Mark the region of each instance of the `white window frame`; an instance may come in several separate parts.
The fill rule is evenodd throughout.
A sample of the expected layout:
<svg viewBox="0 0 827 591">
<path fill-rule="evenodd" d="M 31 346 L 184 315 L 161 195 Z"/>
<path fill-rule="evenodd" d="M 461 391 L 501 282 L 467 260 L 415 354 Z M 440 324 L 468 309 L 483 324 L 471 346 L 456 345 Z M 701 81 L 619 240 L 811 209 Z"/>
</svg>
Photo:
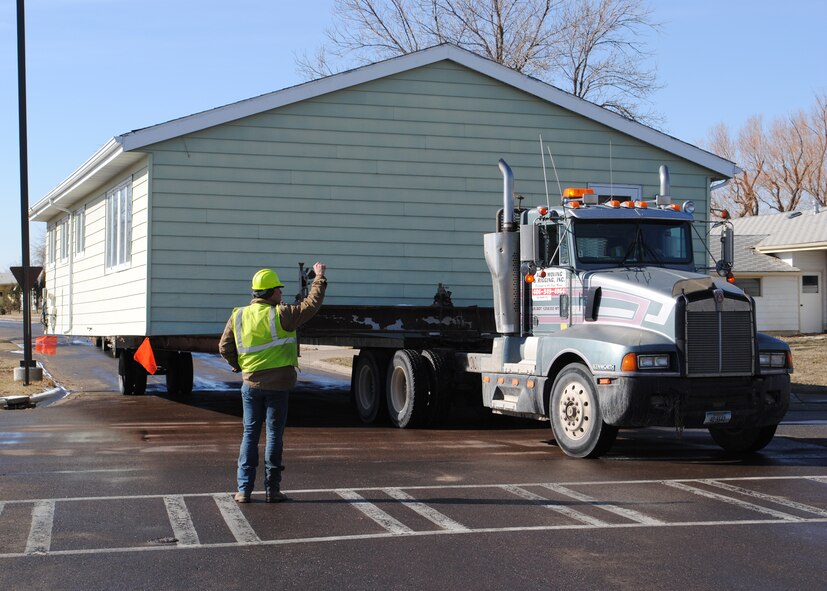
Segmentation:
<svg viewBox="0 0 827 591">
<path fill-rule="evenodd" d="M 51 225 L 51 227 L 47 227 L 47 260 L 50 265 L 55 265 L 56 261 L 56 241 L 57 223 Z"/>
<path fill-rule="evenodd" d="M 132 180 L 128 179 L 106 193 L 106 215 L 105 266 L 106 271 L 118 271 L 130 267 L 131 261 L 132 213 Z"/>
<path fill-rule="evenodd" d="M 74 239 L 74 253 L 76 257 L 82 256 L 85 251 L 85 229 L 86 205 L 84 205 L 73 212 Z"/>
<path fill-rule="evenodd" d="M 640 200 L 642 196 L 642 185 L 595 183 L 588 183 L 588 188 L 593 189 L 598 198 L 598 203 L 604 203 L 612 199 Z"/>
<path fill-rule="evenodd" d="M 67 216 L 57 223 L 60 230 L 59 255 L 59 260 L 63 262 L 67 261 L 70 255 L 71 244 L 69 226 L 70 228 L 70 216 Z"/>
</svg>

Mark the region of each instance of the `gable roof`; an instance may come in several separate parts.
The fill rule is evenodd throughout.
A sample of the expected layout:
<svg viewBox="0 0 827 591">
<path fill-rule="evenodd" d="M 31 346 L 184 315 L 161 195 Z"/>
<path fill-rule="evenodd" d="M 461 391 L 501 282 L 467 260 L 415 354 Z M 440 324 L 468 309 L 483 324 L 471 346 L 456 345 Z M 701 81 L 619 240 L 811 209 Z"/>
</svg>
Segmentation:
<svg viewBox="0 0 827 591">
<path fill-rule="evenodd" d="M 302 84 L 123 134 L 110 140 L 77 170 L 30 209 L 30 220 L 45 221 L 61 210 L 52 206 L 60 200 L 67 206 L 87 192 L 139 162 L 144 155 L 137 151 L 146 146 L 347 88 L 446 60 L 451 61 L 587 118 L 692 162 L 715 173 L 714 179 L 732 178 L 740 171 L 734 163 L 650 127 L 623 117 L 613 112 L 455 45 L 442 44 Z"/>
<path fill-rule="evenodd" d="M 767 237 L 763 235 L 739 235 L 736 230 L 734 254 L 734 268 L 736 275 L 747 273 L 775 273 L 798 272 L 799 269 L 788 264 L 774 256 L 760 252 L 755 248 Z"/>
<path fill-rule="evenodd" d="M 736 218 L 732 220 L 734 227 L 736 239 L 736 243 L 745 235 L 759 235 L 763 238 L 754 245 L 759 253 L 771 253 L 801 250 L 827 250 L 827 211 L 810 210 L 808 211 L 783 213 Z"/>
<path fill-rule="evenodd" d="M 18 282 L 14 277 L 12 273 L 6 273 L 0 272 L 0 285 L 8 285 L 12 284 L 17 287 Z"/>
</svg>

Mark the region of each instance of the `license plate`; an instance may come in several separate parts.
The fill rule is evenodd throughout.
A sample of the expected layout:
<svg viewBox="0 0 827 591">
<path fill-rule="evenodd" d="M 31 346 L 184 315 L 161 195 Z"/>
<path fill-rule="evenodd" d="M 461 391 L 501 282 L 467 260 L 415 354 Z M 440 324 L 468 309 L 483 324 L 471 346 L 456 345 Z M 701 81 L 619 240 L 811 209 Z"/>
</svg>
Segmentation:
<svg viewBox="0 0 827 591">
<path fill-rule="evenodd" d="M 717 424 L 721 424 L 730 422 L 732 414 L 731 411 L 707 411 L 705 414 L 705 418 L 704 425 Z"/>
</svg>

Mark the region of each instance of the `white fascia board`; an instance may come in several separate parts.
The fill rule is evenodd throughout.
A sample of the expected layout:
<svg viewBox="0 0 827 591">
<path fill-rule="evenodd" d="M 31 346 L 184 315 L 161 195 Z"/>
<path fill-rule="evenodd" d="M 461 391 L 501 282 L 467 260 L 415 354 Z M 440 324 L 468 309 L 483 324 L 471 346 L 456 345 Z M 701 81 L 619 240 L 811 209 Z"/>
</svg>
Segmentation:
<svg viewBox="0 0 827 591">
<path fill-rule="evenodd" d="M 66 179 L 36 203 L 29 210 L 29 221 L 46 221 L 38 218 L 41 214 L 60 201 L 74 190 L 89 180 L 89 178 L 104 168 L 124 152 L 123 148 L 116 138 L 112 138 Z"/>
<path fill-rule="evenodd" d="M 444 60 L 450 60 L 485 75 L 664 150 L 715 172 L 726 178 L 733 177 L 742 171 L 734 163 L 659 131 L 621 116 L 613 112 L 474 53 L 452 45 L 444 44 L 358 68 L 285 89 L 121 135 L 117 138 L 122 144 L 125 151 L 129 151 L 235 120 L 389 76 Z"/>
<path fill-rule="evenodd" d="M 755 247 L 755 250 L 763 254 L 774 254 L 786 252 L 812 251 L 821 250 L 827 251 L 827 242 L 814 242 L 810 243 L 769 245 Z"/>
</svg>

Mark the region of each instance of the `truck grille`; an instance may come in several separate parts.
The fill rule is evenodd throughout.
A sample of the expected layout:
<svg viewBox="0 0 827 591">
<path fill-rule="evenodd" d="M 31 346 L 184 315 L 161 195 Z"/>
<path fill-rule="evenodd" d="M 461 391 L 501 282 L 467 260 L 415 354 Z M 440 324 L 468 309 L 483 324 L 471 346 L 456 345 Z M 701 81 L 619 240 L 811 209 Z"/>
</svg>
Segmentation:
<svg viewBox="0 0 827 591">
<path fill-rule="evenodd" d="M 753 372 L 753 346 L 752 315 L 750 311 L 690 311 L 686 315 L 686 334 L 687 374 L 694 376 L 749 375 Z"/>
</svg>

